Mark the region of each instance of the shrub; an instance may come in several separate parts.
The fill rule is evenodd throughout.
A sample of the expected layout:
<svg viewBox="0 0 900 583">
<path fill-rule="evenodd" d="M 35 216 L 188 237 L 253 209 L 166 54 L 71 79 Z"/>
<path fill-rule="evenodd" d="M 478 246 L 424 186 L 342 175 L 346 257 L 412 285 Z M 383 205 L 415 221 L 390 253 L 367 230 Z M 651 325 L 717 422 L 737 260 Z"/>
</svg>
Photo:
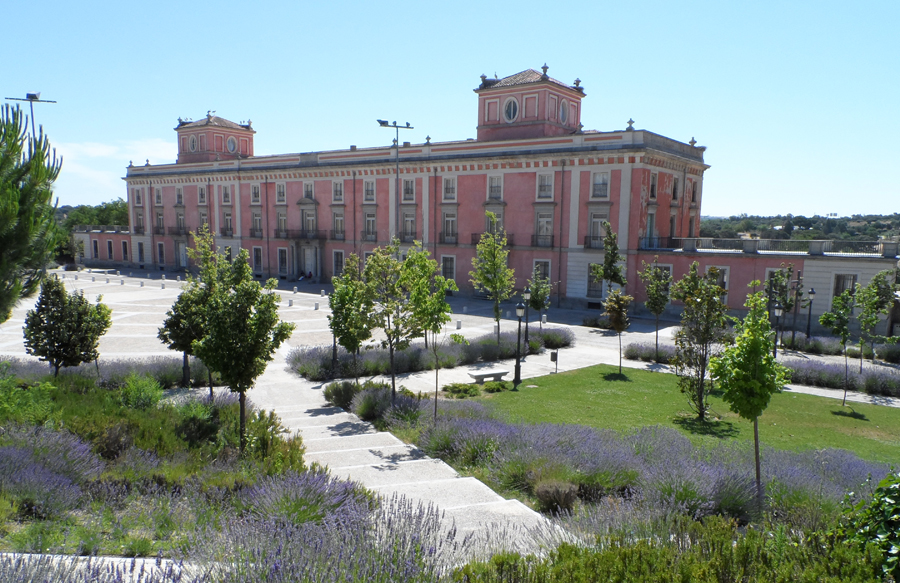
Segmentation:
<svg viewBox="0 0 900 583">
<path fill-rule="evenodd" d="M 534 488 L 534 493 L 541 511 L 554 513 L 571 512 L 577 499 L 578 487 L 573 484 L 556 480 L 546 480 L 537 483 Z"/>
<path fill-rule="evenodd" d="M 119 396 L 122 406 L 143 411 L 155 407 L 162 398 L 163 392 L 159 382 L 147 376 L 132 374 L 127 377 L 124 385 L 119 391 Z"/>
<path fill-rule="evenodd" d="M 463 383 L 451 383 L 444 386 L 441 390 L 449 394 L 454 398 L 461 399 L 468 397 L 477 397 L 480 393 L 478 386 L 473 384 Z"/>
<path fill-rule="evenodd" d="M 351 381 L 338 381 L 330 384 L 325 388 L 324 395 L 327 402 L 342 409 L 349 410 L 353 398 L 358 391 L 358 387 L 356 383 Z"/>
</svg>

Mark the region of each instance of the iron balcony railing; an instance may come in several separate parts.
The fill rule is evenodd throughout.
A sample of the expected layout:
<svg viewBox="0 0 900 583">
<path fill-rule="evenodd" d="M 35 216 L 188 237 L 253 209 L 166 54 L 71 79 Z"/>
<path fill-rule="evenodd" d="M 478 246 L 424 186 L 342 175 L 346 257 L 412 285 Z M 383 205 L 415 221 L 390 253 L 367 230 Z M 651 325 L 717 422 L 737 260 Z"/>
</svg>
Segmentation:
<svg viewBox="0 0 900 583">
<path fill-rule="evenodd" d="M 553 247 L 554 243 L 554 235 L 532 235 L 532 247 Z"/>
<path fill-rule="evenodd" d="M 584 247 L 591 249 L 603 249 L 604 247 L 603 240 L 602 236 L 587 235 L 584 239 Z"/>
</svg>

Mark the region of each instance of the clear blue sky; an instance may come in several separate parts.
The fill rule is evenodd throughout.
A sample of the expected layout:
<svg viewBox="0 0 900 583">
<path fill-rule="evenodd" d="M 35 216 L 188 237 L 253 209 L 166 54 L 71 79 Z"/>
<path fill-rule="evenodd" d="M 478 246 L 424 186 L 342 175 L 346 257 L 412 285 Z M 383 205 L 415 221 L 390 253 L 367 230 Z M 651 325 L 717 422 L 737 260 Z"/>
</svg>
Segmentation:
<svg viewBox="0 0 900 583">
<path fill-rule="evenodd" d="M 708 146 L 703 215 L 760 214 L 890 213 L 900 210 L 900 189 L 896 175 L 900 153 L 900 39 L 895 29 L 900 18 L 900 2 L 791 2 L 777 1 L 733 2 L 609 1 L 489 3 L 236 1 L 15 2 L 3 6 L 5 56 L 0 67 L 0 97 L 22 97 L 31 90 L 59 103 L 38 105 L 35 114 L 66 161 L 56 190 L 61 204 L 94 204 L 126 195 L 122 177 L 128 162 L 172 163 L 176 150 L 174 127 L 179 116 L 198 119 L 211 109 L 231 121 L 253 120 L 257 155 L 389 144 L 394 134 L 377 126 L 376 117 L 415 125 L 403 138 L 414 142 L 474 138 L 479 74 L 504 76 L 548 63 L 550 75 L 569 83 L 580 77 L 586 90 L 582 120 L 586 129 L 622 130 L 631 116 L 637 128 Z"/>
</svg>

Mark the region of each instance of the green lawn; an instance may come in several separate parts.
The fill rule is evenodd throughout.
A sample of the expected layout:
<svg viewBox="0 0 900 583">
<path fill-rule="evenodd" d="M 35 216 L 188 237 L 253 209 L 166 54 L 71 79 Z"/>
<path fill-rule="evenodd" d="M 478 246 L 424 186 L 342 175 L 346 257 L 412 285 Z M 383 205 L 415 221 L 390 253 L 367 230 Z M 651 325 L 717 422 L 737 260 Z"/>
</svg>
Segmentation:
<svg viewBox="0 0 900 583">
<path fill-rule="evenodd" d="M 694 440 L 734 438 L 752 440 L 752 422 L 739 419 L 716 394 L 711 397 L 713 423 L 698 424 L 688 406 L 686 397 L 678 391 L 675 375 L 624 368 L 621 377 L 615 366 L 599 365 L 583 369 L 525 380 L 517 391 L 485 395 L 478 399 L 496 407 L 496 411 L 510 420 L 531 423 L 570 423 L 621 430 L 650 425 L 661 425 L 678 428 Z M 776 394 L 760 420 L 760 436 L 762 444 L 781 449 L 844 448 L 866 459 L 900 464 L 900 409 L 881 406 L 857 404 L 842 408 L 839 400 L 787 393 Z"/>
</svg>

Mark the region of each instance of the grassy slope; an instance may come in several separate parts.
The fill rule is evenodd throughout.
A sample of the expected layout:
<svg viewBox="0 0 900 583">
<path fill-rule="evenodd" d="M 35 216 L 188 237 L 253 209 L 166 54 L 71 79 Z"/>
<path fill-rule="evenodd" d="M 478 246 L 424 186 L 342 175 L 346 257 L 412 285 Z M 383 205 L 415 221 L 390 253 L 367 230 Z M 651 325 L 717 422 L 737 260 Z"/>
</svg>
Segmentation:
<svg viewBox="0 0 900 583">
<path fill-rule="evenodd" d="M 739 419 L 718 396 L 711 397 L 712 413 L 718 421 L 706 424 L 697 424 L 684 396 L 678 391 L 675 375 L 623 368 L 623 376 L 617 374 L 617 367 L 600 365 L 574 371 L 525 380 L 518 391 L 492 394 L 480 398 L 514 421 L 530 422 L 571 423 L 621 430 L 656 424 L 678 428 L 695 440 L 735 437 L 752 441 L 752 423 Z M 760 421 L 760 436 L 762 444 L 781 449 L 801 450 L 833 447 L 851 450 L 863 458 L 900 464 L 900 409 L 881 406 L 859 404 L 842 408 L 838 400 L 787 393 L 775 395 Z"/>
</svg>

